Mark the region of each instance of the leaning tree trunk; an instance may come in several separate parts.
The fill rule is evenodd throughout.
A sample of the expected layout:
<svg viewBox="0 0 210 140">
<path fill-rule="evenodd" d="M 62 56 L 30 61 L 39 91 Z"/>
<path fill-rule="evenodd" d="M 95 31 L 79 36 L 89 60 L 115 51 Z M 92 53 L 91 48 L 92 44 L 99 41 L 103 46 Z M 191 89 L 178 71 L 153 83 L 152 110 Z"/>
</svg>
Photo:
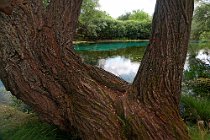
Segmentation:
<svg viewBox="0 0 210 140">
<path fill-rule="evenodd" d="M 183 68 L 187 51 L 193 10 L 193 0 L 158 0 L 156 4 L 156 9 L 154 15 L 152 36 L 134 83 L 130 85 L 111 74 L 101 69 L 83 63 L 77 54 L 73 53 L 72 42 L 80 10 L 81 0 L 51 0 L 49 5 L 44 5 L 41 0 L 11 0 L 7 3 L 0 3 L 0 27 L 0 77 L 8 90 L 17 97 L 34 108 L 38 113 L 41 119 L 54 124 L 65 130 L 69 131 L 77 132 L 82 139 L 114 139 L 119 140 L 123 139 L 168 140 L 181 139 L 185 140 L 189 138 L 186 127 L 180 117 L 178 112 L 178 108 Z"/>
</svg>

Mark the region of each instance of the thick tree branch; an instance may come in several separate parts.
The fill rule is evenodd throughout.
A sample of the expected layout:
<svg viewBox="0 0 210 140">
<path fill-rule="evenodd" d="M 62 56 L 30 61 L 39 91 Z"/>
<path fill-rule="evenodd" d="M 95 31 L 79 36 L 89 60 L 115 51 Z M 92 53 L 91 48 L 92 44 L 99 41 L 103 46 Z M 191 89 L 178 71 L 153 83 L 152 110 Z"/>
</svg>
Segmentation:
<svg viewBox="0 0 210 140">
<path fill-rule="evenodd" d="M 56 33 L 56 37 L 60 39 L 58 40 L 60 47 L 72 47 L 72 42 L 73 38 L 72 38 L 75 32 L 75 30 L 76 26 L 80 11 L 82 0 L 51 0 L 46 13 L 47 23 L 46 27 L 47 26 L 51 28 L 53 28 Z M 75 8 L 70 8 L 73 7 Z M 75 21 L 72 21 L 73 20 Z"/>
<path fill-rule="evenodd" d="M 134 84 L 138 91 L 138 98 L 143 102 L 147 104 L 165 104 L 178 106 L 181 89 L 182 74 L 186 57 L 189 39 L 190 33 L 193 10 L 194 0 L 177 0 L 180 2 L 174 2 L 174 0 L 159 0 L 156 4 L 156 8 L 153 21 L 152 35 L 149 46 L 147 48 L 145 55 L 143 59 L 138 73 L 135 79 Z"/>
<path fill-rule="evenodd" d="M 71 131 L 70 130 L 73 125 L 76 130 L 79 130 L 81 136 L 87 139 L 93 137 L 100 139 L 101 138 L 121 139 L 121 132 L 120 123 L 114 107 L 114 100 L 126 92 L 127 84 L 118 78 L 100 69 L 85 65 L 72 50 L 67 45 L 66 47 L 60 46 L 60 43 L 58 39 L 62 39 L 59 35 L 60 31 L 53 26 L 52 28 L 44 25 L 40 30 L 40 24 L 38 16 L 35 15 L 36 12 L 31 12 L 31 10 L 35 10 L 37 9 L 29 4 L 31 3 L 26 3 L 26 4 L 15 7 L 12 16 L 7 16 L 0 13 L 0 25 L 5 28 L 0 28 L 0 65 L 1 63 L 0 72 L 1 79 L 8 89 L 16 96 L 21 99 L 26 103 L 32 106 L 39 114 L 42 119 L 49 122 L 57 125 L 61 128 Z M 71 27 L 75 26 L 77 18 L 73 17 L 70 17 L 69 27 L 71 31 L 76 30 Z M 65 39 L 72 43 L 73 34 L 69 34 Z M 71 5 L 70 10 L 75 8 Z M 61 6 L 59 10 L 63 11 Z"/>
</svg>

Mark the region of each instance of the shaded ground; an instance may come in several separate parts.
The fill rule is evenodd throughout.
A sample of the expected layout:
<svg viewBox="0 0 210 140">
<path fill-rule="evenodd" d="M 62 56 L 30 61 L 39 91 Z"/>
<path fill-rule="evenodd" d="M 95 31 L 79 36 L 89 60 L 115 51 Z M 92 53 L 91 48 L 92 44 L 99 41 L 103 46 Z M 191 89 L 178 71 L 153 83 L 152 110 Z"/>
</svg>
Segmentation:
<svg viewBox="0 0 210 140">
<path fill-rule="evenodd" d="M 36 115 L 35 113 L 28 114 L 20 111 L 16 108 L 11 107 L 6 105 L 0 104 L 0 140 L 79 140 L 78 136 L 76 135 L 72 135 L 68 133 L 64 132 L 60 130 L 56 127 L 54 126 L 40 121 Z"/>
<path fill-rule="evenodd" d="M 17 110 L 17 109 L 1 104 L 0 105 L 0 139 L 3 139 L 3 135 L 9 135 L 10 132 L 11 134 L 11 130 L 13 130 L 27 122 L 33 118 L 32 115 L 27 114 Z"/>
</svg>

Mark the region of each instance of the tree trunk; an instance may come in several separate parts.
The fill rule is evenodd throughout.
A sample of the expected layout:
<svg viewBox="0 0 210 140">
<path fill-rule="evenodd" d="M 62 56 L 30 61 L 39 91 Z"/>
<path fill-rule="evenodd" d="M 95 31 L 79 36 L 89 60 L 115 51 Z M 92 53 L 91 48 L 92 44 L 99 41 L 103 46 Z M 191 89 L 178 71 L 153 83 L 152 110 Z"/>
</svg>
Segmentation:
<svg viewBox="0 0 210 140">
<path fill-rule="evenodd" d="M 179 115 L 178 108 L 183 68 L 187 51 L 193 10 L 193 0 L 158 0 L 156 4 L 156 8 L 153 21 L 153 27 L 152 38 L 147 49 L 134 83 L 130 85 L 117 77 L 101 69 L 83 63 L 77 54 L 73 53 L 72 42 L 80 10 L 81 0 L 52 0 L 48 6 L 42 4 L 42 0 L 12 0 L 8 3 L 0 5 L 0 65 L 0 77 L 7 89 L 14 95 L 34 108 L 35 110 L 43 120 L 56 125 L 65 130 L 69 131 L 77 132 L 82 139 L 114 139 L 118 140 L 125 139 L 133 139 L 158 140 L 173 139 L 184 140 L 189 139 L 186 127 Z"/>
</svg>

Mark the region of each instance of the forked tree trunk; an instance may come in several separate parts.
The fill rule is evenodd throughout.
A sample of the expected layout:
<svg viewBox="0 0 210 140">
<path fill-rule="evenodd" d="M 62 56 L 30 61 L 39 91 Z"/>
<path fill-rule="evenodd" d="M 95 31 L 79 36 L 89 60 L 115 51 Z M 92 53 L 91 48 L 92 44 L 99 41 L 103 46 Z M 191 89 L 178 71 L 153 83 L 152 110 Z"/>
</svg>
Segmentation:
<svg viewBox="0 0 210 140">
<path fill-rule="evenodd" d="M 179 115 L 178 110 L 178 106 L 180 95 L 182 73 L 188 45 L 193 9 L 193 0 L 158 0 L 156 4 L 156 9 L 154 15 L 152 36 L 134 83 L 130 85 L 111 74 L 101 69 L 83 63 L 76 53 L 73 52 L 72 41 L 80 10 L 81 0 L 52 0 L 48 6 L 43 6 L 42 0 L 11 0 L 10 3 L 0 4 L 0 77 L 7 89 L 14 95 L 33 107 L 39 114 L 41 119 L 54 124 L 68 131 L 76 131 L 82 139 L 96 139 L 100 140 L 105 139 L 114 140 L 129 139 L 160 140 L 189 139 L 186 127 Z"/>
</svg>

